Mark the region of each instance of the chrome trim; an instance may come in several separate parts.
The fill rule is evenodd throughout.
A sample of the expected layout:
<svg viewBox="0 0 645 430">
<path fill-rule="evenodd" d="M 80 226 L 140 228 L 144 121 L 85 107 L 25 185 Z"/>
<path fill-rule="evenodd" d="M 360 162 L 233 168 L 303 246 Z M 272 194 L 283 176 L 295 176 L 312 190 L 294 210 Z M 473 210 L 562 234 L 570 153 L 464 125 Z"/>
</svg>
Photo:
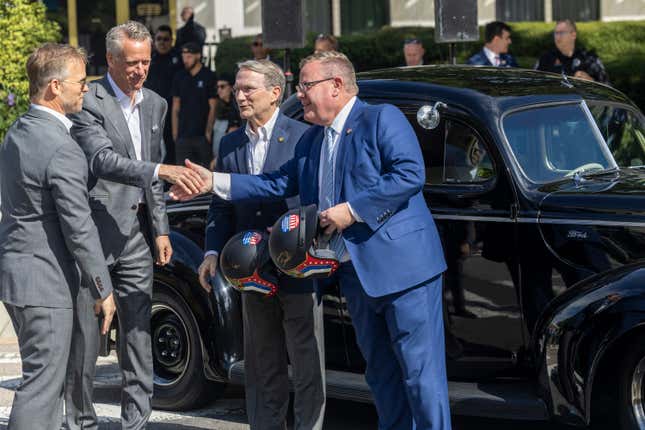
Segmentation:
<svg viewBox="0 0 645 430">
<path fill-rule="evenodd" d="M 450 215 L 433 214 L 433 219 L 454 220 L 473 221 L 496 222 L 500 222 L 511 223 L 516 221 L 512 219 L 505 217 L 496 217 L 474 216 Z"/>
<path fill-rule="evenodd" d="M 153 373 L 154 384 L 165 387 L 174 385 L 183 378 L 186 373 L 191 356 L 189 345 L 187 345 L 186 352 L 187 350 L 186 362 L 180 374 L 175 378 L 171 380 L 168 380 Z M 161 311 L 166 311 L 171 313 L 176 316 L 179 321 L 180 322 L 188 342 L 191 335 L 182 317 L 172 308 L 164 304 L 154 303 L 151 308 L 151 318 Z"/>
<path fill-rule="evenodd" d="M 586 225 L 632 227 L 641 227 L 645 228 L 645 222 L 615 221 L 594 220 L 576 219 L 561 219 L 519 217 L 515 219 L 503 217 L 469 216 L 433 214 L 433 219 L 443 220 L 466 221 L 495 222 L 511 223 L 534 224 L 579 225 Z"/>
<path fill-rule="evenodd" d="M 645 376 L 645 357 L 643 357 L 636 366 L 632 375 L 632 378 L 630 395 L 632 411 L 638 428 L 642 429 L 645 428 L 645 411 L 643 405 L 643 391 L 644 387 L 643 384 Z"/>
<path fill-rule="evenodd" d="M 598 226 L 610 226 L 633 227 L 645 227 L 645 222 L 616 221 L 593 220 L 575 219 L 556 219 L 540 218 L 538 223 L 549 224 L 557 224 L 568 225 L 572 224 Z"/>
</svg>

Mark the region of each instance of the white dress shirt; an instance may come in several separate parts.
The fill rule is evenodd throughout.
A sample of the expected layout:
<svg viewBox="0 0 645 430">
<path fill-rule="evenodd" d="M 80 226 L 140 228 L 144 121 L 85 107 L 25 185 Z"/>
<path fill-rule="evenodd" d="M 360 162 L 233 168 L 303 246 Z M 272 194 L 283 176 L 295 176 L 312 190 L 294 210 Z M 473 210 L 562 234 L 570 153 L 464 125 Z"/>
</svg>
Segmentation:
<svg viewBox="0 0 645 430">
<path fill-rule="evenodd" d="M 279 109 L 275 109 L 274 113 L 268 121 L 254 132 L 251 127 L 250 122 L 247 121 L 245 129 L 245 133 L 249 140 L 247 147 L 247 169 L 249 173 L 254 175 L 261 174 L 263 170 L 269 145 L 273 130 L 279 114 Z"/>
<path fill-rule="evenodd" d="M 140 121 L 140 105 L 144 98 L 143 91 L 139 89 L 135 94 L 135 99 L 133 105 L 130 97 L 121 90 L 108 73 L 107 75 L 108 81 L 116 97 L 125 118 L 135 151 L 136 159 L 142 161 L 142 139 Z M 153 180 L 158 180 L 158 172 L 161 164 L 157 164 L 154 171 Z M 143 189 L 142 196 L 143 198 Z"/>
<path fill-rule="evenodd" d="M 66 128 L 68 132 L 69 132 L 73 124 L 71 120 L 68 119 L 65 115 L 50 108 L 42 105 L 31 103 L 30 108 L 47 112 L 51 114 L 56 117 L 60 121 L 61 121 Z"/>
<path fill-rule="evenodd" d="M 484 46 L 483 50 L 489 61 L 493 66 L 499 66 L 500 62 L 500 58 L 499 54 L 494 53 L 493 51 Z"/>
</svg>

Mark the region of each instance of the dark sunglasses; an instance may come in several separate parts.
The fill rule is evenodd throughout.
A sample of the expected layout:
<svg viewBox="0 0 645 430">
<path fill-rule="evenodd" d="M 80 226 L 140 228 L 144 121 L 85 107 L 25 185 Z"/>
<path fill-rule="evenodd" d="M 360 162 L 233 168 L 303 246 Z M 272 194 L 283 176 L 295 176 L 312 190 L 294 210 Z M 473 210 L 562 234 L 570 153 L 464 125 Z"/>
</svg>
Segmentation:
<svg viewBox="0 0 645 430">
<path fill-rule="evenodd" d="M 263 46 L 263 43 L 262 42 L 254 41 L 252 44 L 252 46 L 256 47 Z"/>
<path fill-rule="evenodd" d="M 222 89 L 226 88 L 230 86 L 230 84 L 218 84 L 217 87 L 218 89 Z"/>
<path fill-rule="evenodd" d="M 155 40 L 158 41 L 163 41 L 167 42 L 172 40 L 171 39 L 170 37 L 156 37 Z"/>
<path fill-rule="evenodd" d="M 408 38 L 404 40 L 404 44 L 421 44 L 421 41 L 417 38 Z"/>
</svg>

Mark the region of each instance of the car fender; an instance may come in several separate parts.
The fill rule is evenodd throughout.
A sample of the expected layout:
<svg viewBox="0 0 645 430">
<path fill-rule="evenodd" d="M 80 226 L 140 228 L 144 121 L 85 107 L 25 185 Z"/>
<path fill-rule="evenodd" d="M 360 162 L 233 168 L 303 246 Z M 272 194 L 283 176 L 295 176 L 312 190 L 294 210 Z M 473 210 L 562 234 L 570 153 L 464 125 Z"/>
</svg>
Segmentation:
<svg viewBox="0 0 645 430">
<path fill-rule="evenodd" d="M 206 377 L 212 380 L 225 381 L 228 377 L 228 370 L 233 363 L 243 359 L 243 347 L 241 305 L 239 294 L 218 274 L 212 281 L 212 290 L 208 294 L 200 285 L 197 270 L 202 261 L 203 251 L 192 241 L 177 231 L 171 231 L 170 235 L 173 251 L 171 262 L 166 266 L 157 268 L 155 272 L 155 281 L 174 291 L 184 300 L 191 310 L 199 328 L 202 341 L 204 357 L 204 369 Z"/>
<path fill-rule="evenodd" d="M 635 328 L 645 325 L 645 262 L 639 262 L 583 280 L 552 301 L 538 321 L 533 342 L 537 363 L 539 387 L 552 415 L 560 421 L 575 425 L 588 425 L 591 417 L 591 398 L 594 380 L 603 357 L 617 341 Z"/>
</svg>

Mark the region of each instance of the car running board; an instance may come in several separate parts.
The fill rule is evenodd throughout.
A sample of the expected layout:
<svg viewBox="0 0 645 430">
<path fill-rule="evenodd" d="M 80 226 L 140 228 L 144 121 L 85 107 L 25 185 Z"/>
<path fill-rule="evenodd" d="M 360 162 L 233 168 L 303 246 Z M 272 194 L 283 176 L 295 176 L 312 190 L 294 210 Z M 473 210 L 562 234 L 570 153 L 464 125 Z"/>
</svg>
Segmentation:
<svg viewBox="0 0 645 430">
<path fill-rule="evenodd" d="M 532 384 L 526 381 L 514 380 L 509 381 L 478 383 L 449 381 L 449 390 L 451 413 L 456 415 L 486 417 L 516 420 L 528 420 L 535 421 L 548 420 L 549 416 L 544 401 L 538 397 Z M 327 370 L 326 374 L 327 392 L 327 397 L 367 403 L 372 403 L 372 395 L 363 375 L 349 372 Z M 240 361 L 232 365 L 229 371 L 229 381 L 234 384 L 244 385 L 244 362 Z M 291 383 L 291 370 L 289 366 L 289 375 Z"/>
</svg>

